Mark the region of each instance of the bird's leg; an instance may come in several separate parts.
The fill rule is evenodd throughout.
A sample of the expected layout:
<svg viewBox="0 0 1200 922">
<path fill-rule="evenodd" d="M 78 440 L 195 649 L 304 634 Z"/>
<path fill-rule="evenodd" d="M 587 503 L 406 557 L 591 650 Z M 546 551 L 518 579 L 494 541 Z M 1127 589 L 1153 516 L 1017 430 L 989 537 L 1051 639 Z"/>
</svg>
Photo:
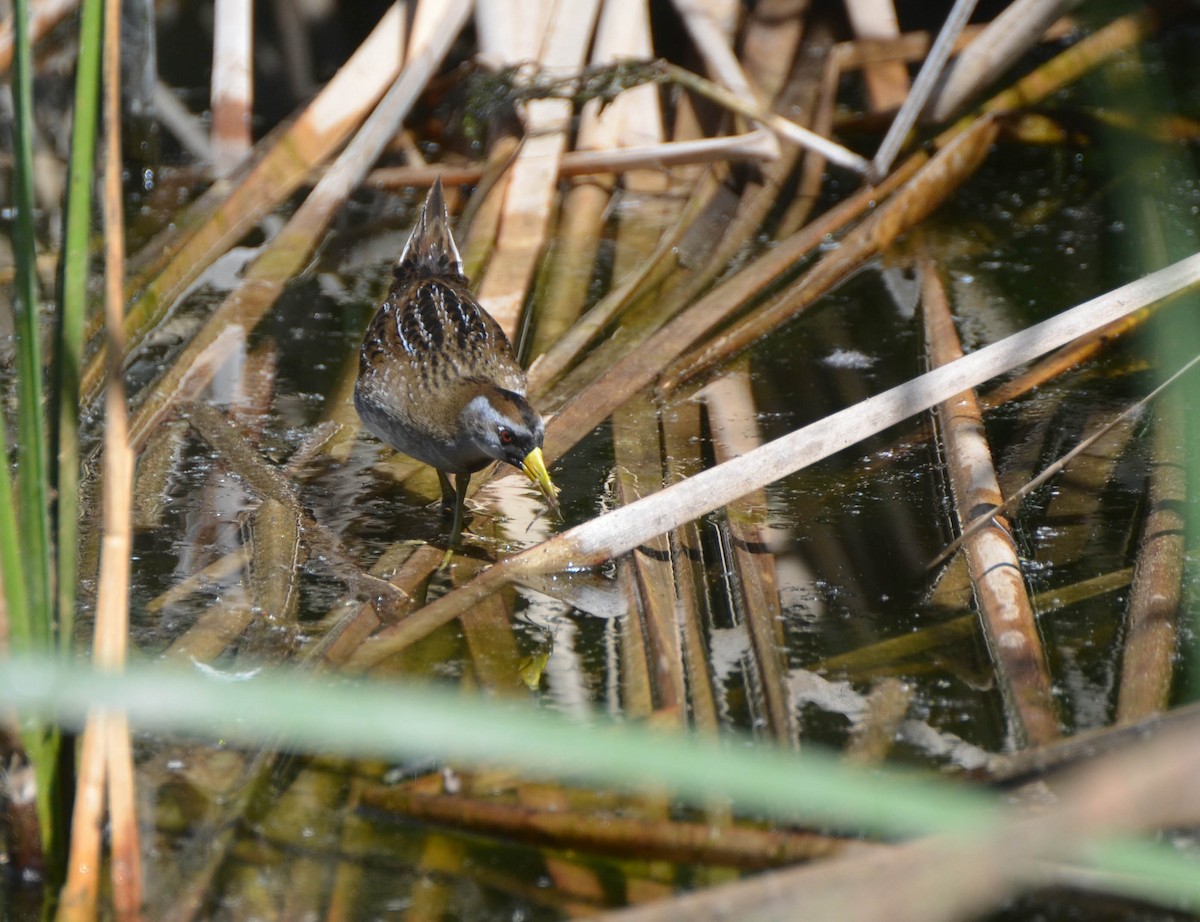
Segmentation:
<svg viewBox="0 0 1200 922">
<path fill-rule="evenodd" d="M 454 515 L 449 546 L 456 547 L 459 543 L 464 523 L 466 497 L 471 474 L 467 473 L 455 474 Z"/>
<path fill-rule="evenodd" d="M 449 564 L 460 542 L 461 534 L 464 522 L 465 504 L 470 477 L 469 473 L 455 474 L 455 489 L 453 499 L 453 521 L 450 538 L 447 550 L 438 570 L 446 568 Z M 439 476 L 445 477 L 439 470 Z M 449 481 L 446 479 L 447 486 Z"/>
<path fill-rule="evenodd" d="M 451 483 L 450 479 L 446 473 L 439 469 L 435 469 L 438 476 L 441 489 L 443 506 L 447 508 L 452 508 L 456 495 Z"/>
</svg>

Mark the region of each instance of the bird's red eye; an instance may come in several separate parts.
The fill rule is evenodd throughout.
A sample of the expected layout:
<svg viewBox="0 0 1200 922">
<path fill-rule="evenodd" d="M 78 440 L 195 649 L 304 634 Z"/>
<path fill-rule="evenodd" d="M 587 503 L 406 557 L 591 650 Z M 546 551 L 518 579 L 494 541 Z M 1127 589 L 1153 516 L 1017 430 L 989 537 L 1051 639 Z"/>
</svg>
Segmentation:
<svg viewBox="0 0 1200 922">
<path fill-rule="evenodd" d="M 506 428 L 502 428 L 498 431 L 500 442 L 505 445 L 513 444 L 514 436 L 511 430 Z"/>
</svg>

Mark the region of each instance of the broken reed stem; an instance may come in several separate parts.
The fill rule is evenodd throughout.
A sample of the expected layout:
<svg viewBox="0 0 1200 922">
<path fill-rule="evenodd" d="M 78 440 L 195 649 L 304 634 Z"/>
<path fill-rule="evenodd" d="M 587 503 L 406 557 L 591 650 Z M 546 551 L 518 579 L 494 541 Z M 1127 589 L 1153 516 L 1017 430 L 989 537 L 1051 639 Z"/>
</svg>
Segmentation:
<svg viewBox="0 0 1200 922">
<path fill-rule="evenodd" d="M 726 824 L 716 831 L 709 823 L 597 813 L 592 810 L 544 809 L 479 797 L 417 794 L 395 787 L 367 787 L 361 801 L 370 808 L 398 814 L 422 822 L 436 823 L 541 847 L 620 857 L 627 860 L 665 860 L 673 863 L 722 865 L 746 869 L 761 869 L 838 854 L 846 844 L 843 840 L 816 834 Z"/>
<path fill-rule="evenodd" d="M 923 63 L 917 78 L 892 122 L 875 156 L 871 162 L 868 177 L 871 182 L 876 182 L 887 174 L 921 111 L 931 95 L 958 38 L 975 8 L 976 0 L 956 0 Z"/>
<path fill-rule="evenodd" d="M 352 669 L 366 669 L 451 620 L 490 593 L 526 574 L 546 573 L 593 566 L 632 549 L 652 537 L 728 504 L 733 500 L 810 465 L 1010 369 L 1147 304 L 1200 283 L 1200 255 L 1195 255 L 1126 285 L 768 443 L 747 454 L 573 528 L 481 572 L 475 579 L 367 640 L 348 661 Z"/>
<path fill-rule="evenodd" d="M 211 110 L 212 163 L 216 176 L 228 176 L 246 156 L 252 147 L 251 122 L 253 91 L 252 0 L 214 0 L 214 32 L 210 106 Z"/>
<path fill-rule="evenodd" d="M 991 656 L 999 675 L 1018 739 L 1038 746 L 1061 735 L 1053 695 L 1053 685 L 1008 519 L 993 518 L 991 527 L 978 531 L 965 543 L 972 585 Z M 982 512 L 993 509 L 1003 502 L 983 424 L 981 411 L 973 390 L 966 390 L 938 406 L 937 411 L 958 520 L 963 528 Z M 935 265 L 927 257 L 921 261 L 922 305 L 930 365 L 937 368 L 962 357 L 963 353 L 942 281 Z"/>
<path fill-rule="evenodd" d="M 895 112 L 911 94 L 908 69 L 897 61 L 876 61 L 863 65 L 861 76 L 865 92 L 867 109 L 873 113 Z M 845 5 L 851 29 L 856 39 L 893 39 L 899 36 L 899 24 L 894 5 L 890 3 L 877 3 L 872 0 L 846 0 Z"/>
<path fill-rule="evenodd" d="M 1185 431 L 1182 394 L 1172 393 L 1157 404 L 1152 420 L 1151 457 L 1148 487 L 1148 509 L 1142 528 L 1126 620 L 1117 711 L 1117 723 L 1135 722 L 1167 709 L 1169 704 L 1173 675 L 1173 659 L 1178 646 L 1177 632 L 1184 568 L 1187 491 L 1186 457 L 1182 443 Z"/>
<path fill-rule="evenodd" d="M 756 103 L 750 103 L 682 68 L 663 62 L 658 65 L 668 79 L 731 110 L 752 119 L 771 131 L 779 138 L 798 145 L 820 155 L 830 162 L 862 175 L 868 171 L 870 164 L 866 159 L 844 147 L 831 141 L 792 121 L 765 110 Z"/>
<path fill-rule="evenodd" d="M 737 135 L 681 141 L 612 150 L 576 150 L 564 152 L 557 166 L 557 179 L 563 179 L 590 175 L 619 174 L 634 170 L 661 170 L 673 167 L 718 162 L 769 161 L 777 157 L 777 148 L 769 132 L 761 129 Z M 365 180 L 365 184 L 386 189 L 397 189 L 432 185 L 439 177 L 445 186 L 477 184 L 486 173 L 487 165 L 451 166 L 433 164 L 377 168 Z"/>
</svg>

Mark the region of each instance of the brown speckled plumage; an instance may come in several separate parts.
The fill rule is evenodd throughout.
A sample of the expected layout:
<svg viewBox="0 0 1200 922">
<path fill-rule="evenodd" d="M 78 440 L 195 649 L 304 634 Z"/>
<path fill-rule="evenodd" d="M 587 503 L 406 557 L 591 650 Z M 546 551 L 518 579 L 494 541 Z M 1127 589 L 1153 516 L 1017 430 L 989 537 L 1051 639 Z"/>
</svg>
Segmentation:
<svg viewBox="0 0 1200 922">
<path fill-rule="evenodd" d="M 392 289 L 367 328 L 361 348 L 354 402 L 366 427 L 386 443 L 444 473 L 461 477 L 459 504 L 470 474 L 493 460 L 505 460 L 523 469 L 553 501 L 553 489 L 541 458 L 543 420 L 525 399 L 526 378 L 502 329 L 471 295 L 450 230 L 440 181 L 431 189 L 419 220 L 395 268 Z M 456 531 L 462 508 L 456 508 Z"/>
</svg>

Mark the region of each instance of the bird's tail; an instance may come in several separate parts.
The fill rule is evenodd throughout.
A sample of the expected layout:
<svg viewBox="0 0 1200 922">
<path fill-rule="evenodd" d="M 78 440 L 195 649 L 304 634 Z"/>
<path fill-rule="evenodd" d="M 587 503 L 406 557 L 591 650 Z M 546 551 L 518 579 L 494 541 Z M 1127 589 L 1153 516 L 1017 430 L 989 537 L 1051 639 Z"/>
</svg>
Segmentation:
<svg viewBox="0 0 1200 922">
<path fill-rule="evenodd" d="M 427 197 L 418 220 L 395 266 L 395 273 L 398 277 L 413 274 L 441 276 L 463 276 L 462 260 L 450 230 L 448 210 L 445 201 L 440 177 L 435 182 Z"/>
</svg>

